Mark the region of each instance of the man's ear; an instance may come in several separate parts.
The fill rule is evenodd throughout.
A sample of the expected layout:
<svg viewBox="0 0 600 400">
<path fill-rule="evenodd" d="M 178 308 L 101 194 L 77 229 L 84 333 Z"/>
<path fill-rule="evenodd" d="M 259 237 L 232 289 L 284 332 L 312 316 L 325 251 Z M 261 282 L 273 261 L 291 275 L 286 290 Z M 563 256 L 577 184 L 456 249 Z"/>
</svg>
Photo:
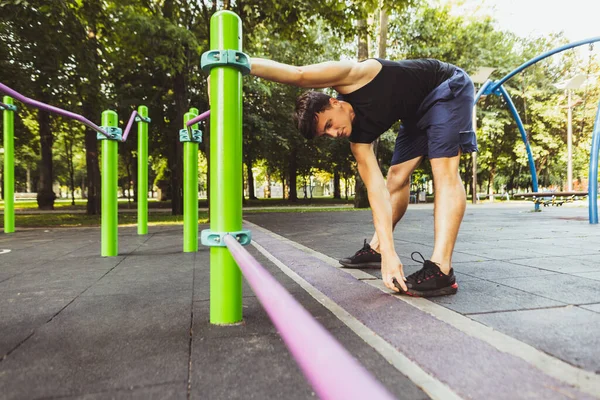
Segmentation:
<svg viewBox="0 0 600 400">
<path fill-rule="evenodd" d="M 330 104 L 333 108 L 333 106 L 338 106 L 340 104 L 339 100 L 332 97 L 329 100 Z"/>
</svg>

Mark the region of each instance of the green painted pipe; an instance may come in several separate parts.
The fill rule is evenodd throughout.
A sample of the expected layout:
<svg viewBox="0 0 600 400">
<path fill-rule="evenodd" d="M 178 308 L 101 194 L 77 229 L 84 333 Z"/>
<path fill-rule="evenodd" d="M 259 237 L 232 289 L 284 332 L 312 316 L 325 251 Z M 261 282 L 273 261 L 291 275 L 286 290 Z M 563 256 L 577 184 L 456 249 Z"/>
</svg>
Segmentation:
<svg viewBox="0 0 600 400">
<path fill-rule="evenodd" d="M 117 182 L 118 176 L 117 172 L 118 162 L 118 141 L 110 139 L 102 139 L 102 150 L 101 213 L 101 255 L 105 257 L 118 256 L 118 205 Z M 118 118 L 117 113 L 111 110 L 107 110 L 102 113 L 102 127 L 118 127 Z"/>
<path fill-rule="evenodd" d="M 3 192 L 4 200 L 4 233 L 11 233 L 15 232 L 14 190 L 14 111 L 6 109 L 3 112 L 3 135 L 4 157 L 4 168 L 3 172 L 4 188 Z M 14 105 L 12 97 L 7 96 L 3 96 L 3 103 L 7 105 Z"/>
<path fill-rule="evenodd" d="M 138 235 L 146 235 L 148 232 L 148 151 L 148 123 L 143 121 L 138 121 L 138 148 L 137 161 L 138 165 L 137 184 L 137 229 Z M 140 105 L 137 111 L 140 116 L 144 118 L 148 118 L 148 109 L 146 106 Z"/>
<path fill-rule="evenodd" d="M 211 184 L 210 201 L 210 229 L 214 232 L 225 232 L 240 231 L 242 227 L 242 108 L 242 74 L 237 68 L 229 66 L 218 66 L 211 69 L 210 73 L 212 102 L 210 124 L 210 180 Z M 232 324 L 242 321 L 242 280 L 240 270 L 226 247 L 210 247 L 210 323 L 215 324 Z M 242 50 L 241 33 L 241 20 L 235 13 L 228 11 L 219 11 L 211 17 L 210 44 L 211 50 Z"/>
<path fill-rule="evenodd" d="M 188 141 L 183 143 L 184 159 L 183 172 L 184 185 L 183 183 L 184 209 L 184 233 L 183 252 L 198 252 L 198 143 Z M 199 111 L 195 108 L 190 108 L 189 112 L 184 115 L 183 128 L 187 128 L 186 123 L 197 116 Z M 198 124 L 194 124 L 191 128 L 198 129 Z"/>
</svg>

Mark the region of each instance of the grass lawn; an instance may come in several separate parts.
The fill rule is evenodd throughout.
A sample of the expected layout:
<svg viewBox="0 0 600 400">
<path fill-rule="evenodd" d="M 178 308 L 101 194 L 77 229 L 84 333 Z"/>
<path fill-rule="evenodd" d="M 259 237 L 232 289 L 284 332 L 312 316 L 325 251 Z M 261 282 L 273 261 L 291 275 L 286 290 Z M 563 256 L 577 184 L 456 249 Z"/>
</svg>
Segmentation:
<svg viewBox="0 0 600 400">
<path fill-rule="evenodd" d="M 100 226 L 101 220 L 100 215 L 73 214 L 68 212 L 64 213 L 42 214 L 17 214 L 15 217 L 15 224 L 16 228 L 31 227 L 89 227 Z M 154 213 L 150 212 L 148 218 L 148 225 L 172 225 L 183 224 L 183 216 L 175 216 L 165 212 Z M 119 213 L 119 226 L 137 225 L 137 213 Z M 208 212 L 199 212 L 199 223 L 208 223 Z M 3 227 L 3 217 L 0 221 L 0 227 Z"/>
<path fill-rule="evenodd" d="M 316 197 L 311 199 L 298 199 L 298 201 L 293 203 L 288 200 L 279 198 L 263 199 L 258 199 L 254 200 L 246 199 L 243 205 L 245 208 L 254 207 L 303 207 L 335 205 L 353 205 L 354 198 L 344 199 L 334 199 L 330 197 Z M 86 210 L 87 199 L 75 199 L 75 206 L 70 199 L 61 199 L 55 201 L 54 206 L 55 210 L 63 210 L 67 211 L 74 210 Z M 23 210 L 36 209 L 37 211 L 38 206 L 36 200 L 17 200 L 15 203 L 15 210 Z M 153 199 L 149 199 L 148 204 L 148 209 L 171 209 L 171 201 L 158 201 Z M 133 200 L 130 204 L 127 199 L 119 199 L 118 204 L 119 209 L 136 209 L 137 203 Z M 200 208 L 208 208 L 208 203 L 206 199 L 200 199 L 198 202 Z M 0 210 L 4 210 L 4 202 L 0 199 Z"/>
<path fill-rule="evenodd" d="M 86 200 L 77 199 L 74 207 L 69 200 L 57 200 L 54 205 L 57 212 L 47 213 L 37 211 L 37 201 L 31 200 L 15 201 L 15 210 L 20 211 L 15 216 L 15 224 L 16 228 L 49 227 L 96 227 L 101 225 L 101 215 L 87 215 L 80 212 L 86 209 Z M 300 199 L 294 203 L 281 199 L 268 199 L 246 200 L 243 213 L 247 214 L 262 212 L 287 212 L 292 213 L 342 211 L 353 211 L 352 203 L 353 199 L 314 198 L 312 199 Z M 183 224 L 183 216 L 175 216 L 166 211 L 152 211 L 158 209 L 170 209 L 171 205 L 170 201 L 161 202 L 149 200 L 148 225 L 172 225 Z M 119 226 L 137 225 L 137 212 L 119 212 Z M 119 199 L 119 210 L 129 209 L 136 210 L 136 203 L 130 203 L 125 199 Z M 199 211 L 199 223 L 207 223 L 209 215 L 207 211 Z M 199 208 L 207 207 L 207 200 L 199 200 Z M 0 228 L 3 228 L 4 219 L 0 216 Z M 0 201 L 0 210 L 3 210 L 4 203 Z M 80 211 L 75 214 L 71 211 Z"/>
</svg>

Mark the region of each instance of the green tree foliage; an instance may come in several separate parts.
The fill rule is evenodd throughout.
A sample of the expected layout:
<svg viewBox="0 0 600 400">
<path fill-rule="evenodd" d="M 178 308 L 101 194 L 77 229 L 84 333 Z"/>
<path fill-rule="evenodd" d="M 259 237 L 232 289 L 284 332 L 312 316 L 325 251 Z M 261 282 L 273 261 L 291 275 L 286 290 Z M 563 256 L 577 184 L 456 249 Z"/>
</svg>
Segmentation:
<svg viewBox="0 0 600 400">
<path fill-rule="evenodd" d="M 527 40 L 496 29 L 492 18 L 471 19 L 453 15 L 449 7 L 434 6 L 422 1 L 253 0 L 241 1 L 127 0 L 0 0 L 0 81 L 31 97 L 86 116 L 89 120 L 98 122 L 103 109 L 117 110 L 123 128 L 132 111 L 142 104 L 148 106 L 151 119 L 150 130 L 151 179 L 172 202 L 172 213 L 181 214 L 182 147 L 177 137 L 185 113 L 193 106 L 204 112 L 209 107 L 206 92 L 206 77 L 199 67 L 199 56 L 209 48 L 209 20 L 214 13 L 227 8 L 239 14 L 243 22 L 243 44 L 245 53 L 297 65 L 347 58 L 357 59 L 357 36 L 369 37 L 372 44 L 379 40 L 379 10 L 383 5 L 389 15 L 386 56 L 391 59 L 434 57 L 457 65 L 471 73 L 484 66 L 497 68 L 491 78 L 498 79 L 525 61 L 567 41 L 561 35 Z M 573 92 L 574 150 L 574 178 L 586 179 L 591 133 L 600 91 L 598 83 L 599 64 L 597 58 L 582 58 L 573 51 L 560 54 L 518 75 L 505 84 L 525 124 L 541 183 L 544 187 L 565 185 L 566 177 L 566 96 L 553 85 L 580 72 L 589 75 L 591 84 Z M 290 202 L 297 199 L 296 183 L 319 171 L 321 178 L 333 176 L 335 197 L 341 197 L 340 181 L 351 181 L 357 171 L 347 141 L 317 140 L 309 143 L 297 133 L 291 118 L 300 89 L 248 77 L 244 79 L 244 161 L 250 197 L 254 194 L 253 166 L 262 165 L 270 178 L 284 183 Z M 40 208 L 51 208 L 53 200 L 52 183 L 86 189 L 89 214 L 99 213 L 100 203 L 99 155 L 96 133 L 76 123 L 19 105 L 16 127 L 16 178 L 18 190 L 38 191 Z M 479 179 L 482 190 L 491 191 L 527 189 L 531 184 L 525 149 L 515 123 L 501 98 L 489 95 L 478 103 Z M 125 191 L 136 178 L 136 131 L 135 126 L 126 144 L 120 144 L 120 184 Z M 381 137 L 377 156 L 384 175 L 389 167 L 396 127 Z M 470 181 L 470 155 L 464 155 L 463 176 L 467 187 Z M 208 127 L 204 126 L 205 140 L 200 149 L 208 157 Z M 430 174 L 428 165 L 424 164 L 419 174 Z M 373 45 L 367 56 L 377 56 Z M 373 21 L 360 26 L 356 21 Z"/>
</svg>

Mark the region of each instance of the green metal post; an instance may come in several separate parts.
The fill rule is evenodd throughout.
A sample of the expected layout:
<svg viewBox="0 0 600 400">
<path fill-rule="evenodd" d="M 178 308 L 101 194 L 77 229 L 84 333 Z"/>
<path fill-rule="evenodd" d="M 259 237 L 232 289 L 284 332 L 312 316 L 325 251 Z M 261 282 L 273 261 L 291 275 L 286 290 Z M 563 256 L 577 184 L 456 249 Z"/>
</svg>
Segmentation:
<svg viewBox="0 0 600 400">
<path fill-rule="evenodd" d="M 146 235 L 148 232 L 148 151 L 148 123 L 143 121 L 138 121 L 138 151 L 137 160 L 138 164 L 137 185 L 137 229 L 138 235 Z M 138 107 L 138 113 L 141 117 L 148 118 L 148 108 L 142 105 Z"/>
<path fill-rule="evenodd" d="M 118 160 L 118 141 L 110 139 L 102 139 L 102 160 L 101 219 L 101 256 L 108 257 L 118 255 L 118 206 L 117 183 L 118 176 L 117 172 Z M 118 127 L 118 118 L 117 113 L 111 110 L 107 110 L 102 113 L 102 127 Z"/>
<path fill-rule="evenodd" d="M 184 233 L 183 252 L 198 252 L 198 143 L 187 141 L 183 143 L 184 158 L 183 171 L 184 186 L 183 184 L 184 208 Z M 189 112 L 184 115 L 183 128 L 187 128 L 186 123 L 197 116 L 199 111 L 195 108 L 190 108 Z M 198 129 L 198 124 L 194 124 L 191 129 Z"/>
<path fill-rule="evenodd" d="M 241 134 L 242 124 L 242 74 L 237 68 L 230 66 L 218 66 L 211 69 L 211 96 L 212 102 L 210 124 L 210 176 L 211 186 L 210 201 L 210 229 L 214 232 L 225 232 L 240 231 L 242 227 L 242 138 Z M 214 324 L 232 324 L 242 321 L 242 285 L 241 272 L 226 247 L 210 247 L 210 322 Z M 228 11 L 219 11 L 211 17 L 210 42 L 211 50 L 242 50 L 242 35 L 241 20 L 235 13 Z"/>
<path fill-rule="evenodd" d="M 4 157 L 4 188 L 3 192 L 4 198 L 4 233 L 13 233 L 15 229 L 14 196 L 14 111 L 6 109 L 3 112 L 3 135 Z M 8 96 L 3 96 L 3 103 L 7 105 L 13 105 L 13 99 Z"/>
</svg>

